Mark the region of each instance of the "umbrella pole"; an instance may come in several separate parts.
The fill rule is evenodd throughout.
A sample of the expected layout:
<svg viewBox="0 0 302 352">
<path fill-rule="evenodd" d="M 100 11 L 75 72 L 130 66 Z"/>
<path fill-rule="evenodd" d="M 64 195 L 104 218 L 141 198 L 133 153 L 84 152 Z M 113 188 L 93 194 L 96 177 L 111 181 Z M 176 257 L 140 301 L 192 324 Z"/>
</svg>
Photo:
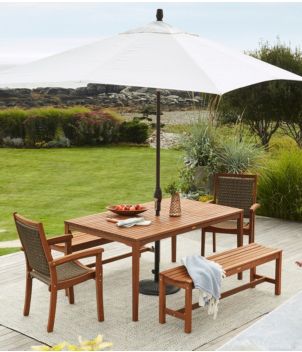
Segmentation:
<svg viewBox="0 0 302 352">
<path fill-rule="evenodd" d="M 156 186 L 154 194 L 155 204 L 155 210 L 156 216 L 160 216 L 161 205 L 162 195 L 162 191 L 160 185 L 160 127 L 161 121 L 160 123 L 161 107 L 160 108 L 161 101 L 160 92 L 158 89 L 156 93 L 157 98 L 156 109 Z"/>
<path fill-rule="evenodd" d="M 162 191 L 160 185 L 160 135 L 161 123 L 160 119 L 161 115 L 161 99 L 160 92 L 158 89 L 156 92 L 156 186 L 154 194 L 155 204 L 155 212 L 156 216 L 160 216 L 161 205 L 162 195 Z M 155 241 L 155 263 L 153 272 L 154 276 L 154 281 L 157 282 L 159 281 L 160 254 L 160 241 Z"/>
<path fill-rule="evenodd" d="M 157 98 L 156 121 L 156 186 L 154 194 L 155 206 L 155 212 L 156 216 L 160 216 L 162 193 L 160 185 L 160 123 L 160 118 L 161 112 L 160 105 L 161 107 L 160 96 L 160 92 L 158 89 L 156 93 Z M 159 295 L 159 284 L 160 258 L 160 241 L 155 241 L 154 254 L 154 269 L 151 271 L 154 275 L 154 280 L 149 279 L 140 281 L 140 293 L 147 295 Z M 172 294 L 178 292 L 180 288 L 170 285 L 166 285 L 166 294 Z"/>
</svg>

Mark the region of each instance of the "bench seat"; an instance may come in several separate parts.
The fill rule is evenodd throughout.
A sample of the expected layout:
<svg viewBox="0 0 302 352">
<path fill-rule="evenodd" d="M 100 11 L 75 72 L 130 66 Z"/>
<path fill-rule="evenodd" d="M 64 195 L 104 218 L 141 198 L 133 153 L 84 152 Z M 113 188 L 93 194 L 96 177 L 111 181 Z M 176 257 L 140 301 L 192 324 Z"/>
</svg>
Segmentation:
<svg viewBox="0 0 302 352">
<path fill-rule="evenodd" d="M 51 249 L 68 254 L 78 251 L 114 242 L 110 240 L 96 236 L 80 232 L 73 232 L 72 234 L 71 245 L 65 242 L 56 243 L 51 245 Z M 102 264 L 106 264 L 132 256 L 132 252 L 129 252 L 122 254 L 108 258 L 102 260 Z M 153 248 L 143 247 L 139 250 L 142 253 L 149 251 L 153 252 Z M 95 267 L 95 262 L 85 265 L 91 267 Z"/>
<path fill-rule="evenodd" d="M 248 288 L 253 288 L 257 285 L 263 282 L 273 283 L 275 286 L 275 295 L 281 295 L 281 272 L 282 250 L 266 247 L 256 243 L 253 243 L 248 245 L 226 251 L 207 257 L 207 259 L 214 261 L 222 266 L 225 271 L 227 277 L 250 269 L 250 282 L 230 290 L 226 291 L 221 294 L 221 298 L 224 298 Z M 184 265 L 166 270 L 160 273 L 160 279 L 159 319 L 160 323 L 165 323 L 165 318 L 166 314 L 185 320 L 185 332 L 191 332 L 192 320 L 192 310 L 199 307 L 198 303 L 192 304 L 192 290 L 195 286 Z M 165 285 L 173 285 L 177 287 L 185 289 L 186 293 L 185 303 L 185 307 L 176 311 L 166 307 L 165 290 Z M 276 261 L 275 274 L 275 278 L 263 276 L 256 273 L 257 266 L 271 261 Z"/>
<path fill-rule="evenodd" d="M 52 249 L 62 252 L 66 253 L 67 255 L 67 252 L 71 253 L 77 251 L 86 249 L 97 246 L 103 245 L 112 242 L 112 241 L 92 235 L 80 232 L 73 232 L 72 235 L 73 236 L 71 242 L 71 248 L 67 248 L 66 243 L 57 243 L 53 245 L 52 244 Z"/>
</svg>

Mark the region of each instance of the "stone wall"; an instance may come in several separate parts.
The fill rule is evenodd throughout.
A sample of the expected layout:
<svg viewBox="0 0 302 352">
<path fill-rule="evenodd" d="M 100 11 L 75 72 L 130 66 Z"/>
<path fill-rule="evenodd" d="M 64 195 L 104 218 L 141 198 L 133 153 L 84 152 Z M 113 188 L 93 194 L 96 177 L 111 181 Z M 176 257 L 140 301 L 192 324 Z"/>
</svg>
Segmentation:
<svg viewBox="0 0 302 352">
<path fill-rule="evenodd" d="M 147 88 L 136 88 L 121 86 L 93 84 L 88 84 L 87 86 L 75 89 L 57 88 L 37 88 L 32 90 L 28 89 L 0 89 L 0 108 L 11 107 L 25 107 L 23 108 L 37 107 L 50 105 L 55 106 L 65 106 L 80 105 L 110 107 L 127 107 L 131 108 L 142 107 L 150 104 L 155 104 L 156 99 L 155 90 Z M 179 91 L 161 90 L 161 98 L 162 106 L 168 110 L 172 110 L 176 108 L 182 108 L 186 109 L 194 107 L 201 107 L 203 103 L 202 97 L 198 94 Z"/>
</svg>

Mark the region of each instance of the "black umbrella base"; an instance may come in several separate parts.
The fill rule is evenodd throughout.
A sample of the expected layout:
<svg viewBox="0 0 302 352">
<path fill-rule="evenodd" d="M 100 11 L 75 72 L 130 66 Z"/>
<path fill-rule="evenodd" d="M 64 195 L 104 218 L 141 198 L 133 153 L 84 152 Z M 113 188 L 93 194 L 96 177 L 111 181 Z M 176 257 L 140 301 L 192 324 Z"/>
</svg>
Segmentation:
<svg viewBox="0 0 302 352">
<path fill-rule="evenodd" d="M 141 294 L 148 295 L 158 296 L 159 294 L 159 282 L 149 279 L 145 279 L 147 280 L 141 280 L 140 283 L 139 290 Z M 166 285 L 166 295 L 174 294 L 180 290 L 180 288 L 170 285 Z"/>
</svg>

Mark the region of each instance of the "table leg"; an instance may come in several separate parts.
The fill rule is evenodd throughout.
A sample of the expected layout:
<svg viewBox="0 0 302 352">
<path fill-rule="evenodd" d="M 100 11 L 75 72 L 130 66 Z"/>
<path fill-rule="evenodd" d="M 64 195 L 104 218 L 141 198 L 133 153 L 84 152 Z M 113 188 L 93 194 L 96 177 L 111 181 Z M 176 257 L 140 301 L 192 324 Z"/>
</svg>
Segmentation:
<svg viewBox="0 0 302 352">
<path fill-rule="evenodd" d="M 237 220 L 237 227 L 238 231 L 237 238 L 237 247 L 243 246 L 243 212 L 241 212 L 239 218 Z M 241 273 L 238 273 L 238 280 L 242 280 L 243 276 L 243 275 L 242 271 Z"/>
<path fill-rule="evenodd" d="M 66 243 L 64 251 L 64 255 L 67 255 L 72 253 L 72 245 L 71 240 Z M 72 298 L 74 295 L 73 291 L 73 287 L 69 288 L 71 289 L 65 289 L 65 294 L 67 297 L 68 295 L 72 302 L 73 300 L 74 302 L 74 298 Z M 64 234 L 71 234 L 71 232 L 67 223 L 64 223 Z"/>
<path fill-rule="evenodd" d="M 133 246 L 132 249 L 132 320 L 134 321 L 138 321 L 139 300 L 139 276 L 140 256 L 140 252 L 139 247 Z"/>
<path fill-rule="evenodd" d="M 70 234 L 71 232 L 69 228 L 69 226 L 66 222 L 64 225 L 64 233 L 66 234 Z"/>
<path fill-rule="evenodd" d="M 177 246 L 177 238 L 176 236 L 172 236 L 171 239 L 171 260 L 174 264 L 176 262 L 176 258 Z"/>
</svg>

